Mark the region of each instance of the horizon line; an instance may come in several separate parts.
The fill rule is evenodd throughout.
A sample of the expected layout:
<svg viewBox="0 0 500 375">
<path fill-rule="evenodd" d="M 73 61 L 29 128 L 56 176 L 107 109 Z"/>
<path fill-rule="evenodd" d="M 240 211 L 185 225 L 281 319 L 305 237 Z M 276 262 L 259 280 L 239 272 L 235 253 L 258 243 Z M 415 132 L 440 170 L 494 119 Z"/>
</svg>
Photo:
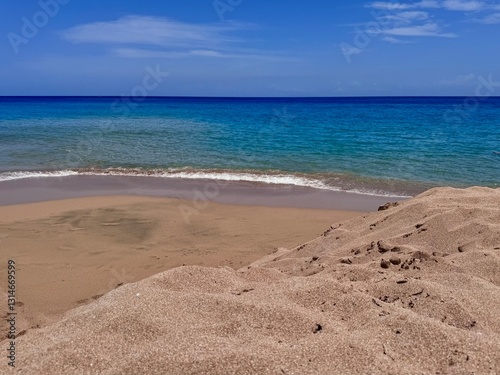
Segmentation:
<svg viewBox="0 0 500 375">
<path fill-rule="evenodd" d="M 0 95 L 0 98 L 130 98 L 153 99 L 164 98 L 209 99 L 337 99 L 360 98 L 458 98 L 479 97 L 476 95 L 386 95 L 372 96 L 368 95 L 358 96 L 200 96 L 178 95 L 154 96 L 138 96 L 116 95 Z M 492 98 L 500 98 L 500 96 L 491 95 L 489 96 L 478 96 L 485 99 Z"/>
</svg>

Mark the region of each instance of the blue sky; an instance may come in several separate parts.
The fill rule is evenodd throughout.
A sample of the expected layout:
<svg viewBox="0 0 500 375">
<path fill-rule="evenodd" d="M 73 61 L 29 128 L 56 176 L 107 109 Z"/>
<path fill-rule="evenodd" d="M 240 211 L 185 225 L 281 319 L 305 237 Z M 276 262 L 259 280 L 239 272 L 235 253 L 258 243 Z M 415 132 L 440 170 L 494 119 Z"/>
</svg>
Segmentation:
<svg viewBox="0 0 500 375">
<path fill-rule="evenodd" d="M 148 86 L 147 95 L 228 96 L 300 96 L 473 95 L 481 77 L 500 82 L 500 48 L 498 42 L 500 27 L 500 0 L 432 0 L 391 2 L 375 1 L 323 1 L 203 0 L 164 1 L 114 0 L 27 0 L 2 2 L 0 30 L 0 95 L 129 95 L 136 92 L 152 69 L 162 73 L 162 79 Z"/>
</svg>

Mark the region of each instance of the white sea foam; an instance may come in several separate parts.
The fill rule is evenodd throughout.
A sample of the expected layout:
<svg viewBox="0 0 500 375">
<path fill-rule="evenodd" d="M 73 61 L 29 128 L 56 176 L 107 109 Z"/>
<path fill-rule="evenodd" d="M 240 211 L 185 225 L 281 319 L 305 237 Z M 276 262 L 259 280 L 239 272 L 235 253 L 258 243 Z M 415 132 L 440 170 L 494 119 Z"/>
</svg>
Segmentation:
<svg viewBox="0 0 500 375">
<path fill-rule="evenodd" d="M 272 184 L 290 185 L 306 187 L 311 187 L 319 189 L 333 190 L 340 191 L 340 189 L 329 186 L 320 181 L 292 175 L 280 174 L 274 174 L 268 175 L 264 174 L 242 173 L 236 173 L 223 172 L 219 173 L 213 172 L 186 172 L 182 171 L 176 172 L 172 171 L 167 173 L 161 174 L 161 177 L 170 178 L 201 179 L 219 180 L 228 181 L 235 181 L 252 182 Z"/>
<path fill-rule="evenodd" d="M 339 187 L 329 185 L 317 179 L 309 178 L 290 174 L 276 173 L 266 174 L 246 172 L 233 172 L 223 171 L 219 172 L 209 171 L 193 171 L 188 168 L 163 170 L 149 170 L 118 168 L 98 170 L 79 170 L 43 171 L 6 172 L 0 173 L 0 182 L 12 180 L 32 178 L 41 178 L 60 177 L 81 175 L 104 176 L 125 176 L 188 179 L 242 182 L 249 182 L 304 187 L 308 187 L 317 189 L 335 191 L 342 191 L 366 195 L 394 197 L 401 198 L 408 198 L 411 196 L 399 195 L 378 191 L 373 191 L 358 189 L 343 189 Z"/>
<path fill-rule="evenodd" d="M 384 192 L 363 190 L 359 189 L 351 189 L 347 190 L 326 184 L 320 180 L 304 177 L 288 174 L 266 174 L 238 172 L 220 172 L 198 171 L 191 171 L 184 169 L 172 169 L 167 171 L 160 171 L 152 175 L 147 173 L 134 173 L 134 175 L 139 175 L 169 178 L 200 179 L 230 181 L 250 182 L 271 184 L 284 185 L 288 185 L 334 191 L 342 191 L 366 195 L 383 196 L 403 198 L 411 198 L 411 196 L 399 195 Z M 107 174 L 124 175 L 120 172 L 112 172 Z"/>
<path fill-rule="evenodd" d="M 10 172 L 6 172 L 0 173 L 0 181 L 5 181 L 22 179 L 33 178 L 59 177 L 71 176 L 80 174 L 78 172 L 69 170 L 64 170 L 60 171 L 30 171 Z"/>
</svg>

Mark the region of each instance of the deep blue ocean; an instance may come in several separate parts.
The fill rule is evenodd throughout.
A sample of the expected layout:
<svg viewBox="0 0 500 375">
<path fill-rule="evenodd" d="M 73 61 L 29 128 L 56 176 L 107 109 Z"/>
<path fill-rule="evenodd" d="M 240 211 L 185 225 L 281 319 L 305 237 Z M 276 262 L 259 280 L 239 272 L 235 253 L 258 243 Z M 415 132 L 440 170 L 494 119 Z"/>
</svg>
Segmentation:
<svg viewBox="0 0 500 375">
<path fill-rule="evenodd" d="M 0 97 L 0 180 L 81 174 L 153 175 L 162 178 L 203 178 L 300 185 L 335 190 L 349 190 L 373 194 L 411 196 L 433 186 L 500 186 L 500 98 L 427 97 L 389 98 L 148 98 Z"/>
</svg>

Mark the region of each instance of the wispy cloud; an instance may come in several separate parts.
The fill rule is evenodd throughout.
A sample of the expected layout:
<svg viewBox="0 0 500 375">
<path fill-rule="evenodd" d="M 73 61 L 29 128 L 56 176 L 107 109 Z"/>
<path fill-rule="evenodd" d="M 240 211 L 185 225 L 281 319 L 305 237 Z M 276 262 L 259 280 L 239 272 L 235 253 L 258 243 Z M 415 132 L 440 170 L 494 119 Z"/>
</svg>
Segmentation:
<svg viewBox="0 0 500 375">
<path fill-rule="evenodd" d="M 476 22 L 488 25 L 496 24 L 500 24 L 500 12 L 496 12 L 498 13 L 493 13 L 488 15 L 484 17 L 479 19 L 475 19 Z"/>
<path fill-rule="evenodd" d="M 376 9 L 380 9 L 392 11 L 396 11 L 412 9 L 425 8 L 440 8 L 439 2 L 430 0 L 429 1 L 423 0 L 425 1 L 407 3 L 395 2 L 374 2 L 367 5 L 368 7 Z"/>
<path fill-rule="evenodd" d="M 75 26 L 62 32 L 62 38 L 72 43 L 90 43 L 106 45 L 110 47 L 110 51 L 121 58 L 171 58 L 200 57 L 229 59 L 280 60 L 287 59 L 282 56 L 274 56 L 268 53 L 242 48 L 245 44 L 245 40 L 235 34 L 256 29 L 256 25 L 226 22 L 222 24 L 197 24 L 187 23 L 165 18 L 146 16 L 127 16 L 117 20 L 105 22 L 97 22 Z"/>
<path fill-rule="evenodd" d="M 409 24 L 417 20 L 421 21 L 429 19 L 429 15 L 427 12 L 419 11 L 402 11 L 404 12 L 399 12 L 387 15 L 382 16 L 378 17 L 385 23 L 404 24 Z"/>
<path fill-rule="evenodd" d="M 443 17 L 448 12 L 460 12 L 469 17 L 469 20 L 485 24 L 495 24 L 500 23 L 500 5 L 484 0 L 425 0 L 421 1 L 401 1 L 397 2 L 381 1 L 372 2 L 366 4 L 367 7 L 375 10 L 383 11 L 383 15 L 378 15 L 377 18 L 383 26 L 378 30 L 372 33 L 386 36 L 382 39 L 387 42 L 395 44 L 409 40 L 395 39 L 394 36 L 402 38 L 427 37 L 444 37 L 448 38 L 457 37 L 457 33 L 446 31 L 450 24 L 444 24 L 437 16 Z M 471 13 L 475 15 L 475 19 L 470 17 Z M 489 10 L 490 14 L 486 14 Z"/>
<path fill-rule="evenodd" d="M 486 3 L 481 1 L 471 0 L 473 1 L 467 0 L 445 0 L 442 5 L 443 8 L 447 10 L 468 12 L 479 11 L 487 7 Z"/>
<path fill-rule="evenodd" d="M 441 1 L 425 0 L 418 2 L 385 2 L 379 1 L 368 4 L 368 7 L 376 9 L 382 9 L 392 11 L 397 11 L 413 9 L 442 9 L 454 11 L 462 11 L 466 12 L 477 11 L 490 7 L 490 5 L 484 1 L 480 0 L 447 0 Z"/>
<path fill-rule="evenodd" d="M 405 44 L 410 43 L 412 42 L 396 38 L 392 36 L 386 36 L 381 39 L 389 43 L 394 44 Z"/>
<path fill-rule="evenodd" d="M 289 57 L 272 55 L 238 52 L 240 53 L 229 53 L 213 50 L 203 49 L 180 51 L 171 51 L 136 48 L 115 48 L 111 51 L 116 55 L 125 58 L 167 58 L 172 59 L 176 58 L 197 57 L 217 58 L 226 59 L 241 59 L 250 60 L 273 61 L 297 61 L 297 60 Z"/>
<path fill-rule="evenodd" d="M 165 18 L 142 16 L 127 16 L 114 21 L 101 22 L 79 25 L 66 30 L 62 34 L 63 38 L 74 43 L 96 43 L 119 44 L 134 44 L 164 46 L 186 46 L 228 43 L 237 41 L 237 38 L 229 36 L 229 32 L 244 28 L 240 25 L 235 24 L 215 25 L 204 25 L 184 23 Z"/>
<path fill-rule="evenodd" d="M 381 33 L 387 35 L 400 36 L 423 37 L 443 37 L 452 38 L 456 36 L 455 34 L 451 33 L 444 33 L 440 31 L 440 27 L 435 23 L 425 23 L 427 24 L 404 27 L 397 27 L 395 28 L 382 30 Z"/>
<path fill-rule="evenodd" d="M 407 11 L 399 13 L 395 16 L 406 21 L 415 20 L 425 20 L 429 18 L 429 14 L 427 12 L 419 11 Z"/>
</svg>

